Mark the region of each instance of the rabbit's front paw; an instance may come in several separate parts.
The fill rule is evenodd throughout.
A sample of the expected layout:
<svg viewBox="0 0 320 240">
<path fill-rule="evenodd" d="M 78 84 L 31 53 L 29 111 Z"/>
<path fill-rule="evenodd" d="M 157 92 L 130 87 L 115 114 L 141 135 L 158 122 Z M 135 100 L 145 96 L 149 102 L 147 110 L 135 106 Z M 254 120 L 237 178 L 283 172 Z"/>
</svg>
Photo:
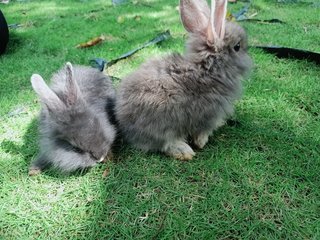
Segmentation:
<svg viewBox="0 0 320 240">
<path fill-rule="evenodd" d="M 175 142 L 174 142 L 166 144 L 165 148 L 163 149 L 166 154 L 175 158 L 175 159 L 182 160 L 192 160 L 192 159 L 195 154 L 191 147 L 186 143 L 182 141 L 177 141 Z"/>
<path fill-rule="evenodd" d="M 33 176 L 37 175 L 41 173 L 41 169 L 36 167 L 30 167 L 29 170 L 28 174 L 29 176 Z"/>
<path fill-rule="evenodd" d="M 205 146 L 208 141 L 208 139 L 209 135 L 205 133 L 200 133 L 202 134 L 199 134 L 195 136 L 193 141 L 194 141 L 195 146 L 200 149 L 201 149 Z"/>
</svg>

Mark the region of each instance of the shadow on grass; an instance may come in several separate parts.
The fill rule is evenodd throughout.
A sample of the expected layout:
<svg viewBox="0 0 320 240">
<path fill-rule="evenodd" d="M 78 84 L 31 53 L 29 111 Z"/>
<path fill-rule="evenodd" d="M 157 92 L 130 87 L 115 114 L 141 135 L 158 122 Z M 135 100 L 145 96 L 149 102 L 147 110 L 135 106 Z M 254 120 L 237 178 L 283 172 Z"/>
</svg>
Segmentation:
<svg viewBox="0 0 320 240">
<path fill-rule="evenodd" d="M 303 236 L 312 237 L 313 220 L 317 213 L 306 207 L 318 199 L 316 186 L 319 186 L 318 172 L 320 164 L 317 160 L 319 154 L 316 149 L 320 145 L 314 140 L 294 133 L 292 126 L 271 116 L 269 121 L 264 121 L 260 124 L 253 122 L 261 113 L 243 113 L 238 115 L 236 120 L 218 130 L 203 151 L 198 151 L 194 160 L 189 162 L 180 162 L 159 154 L 147 154 L 125 146 L 121 143 L 115 154 L 116 162 L 110 162 L 104 166 L 97 166 L 98 170 L 109 168 L 106 178 L 98 179 L 96 197 L 87 207 L 86 214 L 79 226 L 79 234 L 85 233 L 86 239 L 128 239 L 141 238 L 145 239 L 174 238 L 183 239 L 188 238 L 208 239 L 213 236 L 218 239 L 223 237 L 238 238 L 252 237 L 265 235 L 277 238 L 296 236 L 290 230 L 291 224 L 296 232 L 304 232 Z M 10 154 L 20 155 L 28 165 L 38 151 L 37 142 L 37 118 L 29 124 L 20 147 L 11 141 L 4 141 L 0 147 Z M 49 170 L 47 176 L 62 179 L 68 177 Z M 293 198 L 287 199 L 285 192 L 296 194 Z M 298 221 L 292 222 L 292 216 L 298 216 Z M 290 209 L 280 214 L 278 209 Z M 300 223 L 309 222 L 308 227 Z M 79 177 L 82 173 L 75 173 Z M 280 226 L 283 230 L 277 231 Z"/>
<path fill-rule="evenodd" d="M 89 224 L 86 233 L 89 238 L 132 238 L 155 239 L 168 237 L 182 239 L 186 238 L 207 239 L 211 237 L 218 239 L 227 236 L 232 239 L 239 238 L 262 236 L 272 236 L 278 238 L 292 236 L 302 236 L 311 237 L 314 230 L 316 212 L 309 208 L 317 198 L 319 182 L 318 173 L 320 164 L 317 160 L 319 154 L 315 149 L 319 144 L 314 140 L 298 135 L 289 129 L 285 122 L 275 121 L 265 122 L 261 125 L 252 123 L 255 116 L 243 114 L 236 123 L 221 128 L 210 141 L 203 151 L 198 151 L 194 160 L 189 162 L 181 162 L 155 154 L 148 154 L 126 148 L 119 156 L 127 159 L 110 169 L 110 174 L 103 182 L 101 179 L 99 201 L 94 202 L 89 211 L 93 212 L 88 220 Z M 293 192 L 294 197 L 287 202 L 286 191 Z M 300 224 L 306 221 L 313 222 L 307 227 Z M 295 222 L 290 221 L 296 215 L 298 211 L 299 217 Z M 279 209 L 290 209 L 279 214 Z"/>
<path fill-rule="evenodd" d="M 38 121 L 37 119 L 33 119 L 28 126 L 26 132 L 23 137 L 23 144 L 21 145 L 9 140 L 4 140 L 1 144 L 1 148 L 5 151 L 3 152 L 9 153 L 14 155 L 18 155 L 29 165 L 32 159 L 38 151 L 39 150 L 38 145 L 37 138 L 38 140 Z"/>
</svg>

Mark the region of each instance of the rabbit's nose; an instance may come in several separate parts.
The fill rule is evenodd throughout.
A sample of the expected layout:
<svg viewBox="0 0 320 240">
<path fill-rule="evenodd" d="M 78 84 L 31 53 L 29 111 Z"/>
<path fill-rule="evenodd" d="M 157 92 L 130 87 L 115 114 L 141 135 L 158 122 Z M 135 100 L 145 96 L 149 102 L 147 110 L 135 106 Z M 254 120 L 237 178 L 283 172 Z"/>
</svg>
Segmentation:
<svg viewBox="0 0 320 240">
<path fill-rule="evenodd" d="M 104 163 L 108 162 L 107 161 L 112 159 L 113 157 L 112 151 L 109 150 L 105 156 L 104 156 L 99 159 L 99 163 L 103 162 Z"/>
</svg>

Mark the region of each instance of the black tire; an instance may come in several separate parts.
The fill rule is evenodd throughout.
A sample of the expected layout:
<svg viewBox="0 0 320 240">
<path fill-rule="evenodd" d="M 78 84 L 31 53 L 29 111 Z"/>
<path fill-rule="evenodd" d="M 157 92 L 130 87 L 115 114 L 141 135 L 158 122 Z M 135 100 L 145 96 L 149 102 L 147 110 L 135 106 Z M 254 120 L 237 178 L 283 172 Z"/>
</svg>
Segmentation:
<svg viewBox="0 0 320 240">
<path fill-rule="evenodd" d="M 1 10 L 0 11 L 0 55 L 3 54 L 6 48 L 9 38 L 9 32 L 7 23 L 5 18 Z"/>
</svg>

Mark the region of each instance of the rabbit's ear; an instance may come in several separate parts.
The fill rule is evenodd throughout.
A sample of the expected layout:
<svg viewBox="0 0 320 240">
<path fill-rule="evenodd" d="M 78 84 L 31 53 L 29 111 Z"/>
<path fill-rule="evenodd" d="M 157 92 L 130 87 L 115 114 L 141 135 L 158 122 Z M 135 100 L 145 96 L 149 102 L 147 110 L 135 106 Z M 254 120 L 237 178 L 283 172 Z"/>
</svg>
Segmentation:
<svg viewBox="0 0 320 240">
<path fill-rule="evenodd" d="M 224 37 L 225 31 L 225 22 L 227 11 L 227 6 L 228 0 L 216 0 L 216 7 L 214 15 L 215 19 L 214 21 L 215 27 L 216 32 L 220 38 L 221 39 L 225 38 Z"/>
<path fill-rule="evenodd" d="M 180 14 L 182 22 L 185 28 L 188 32 L 195 33 L 203 32 L 206 30 L 210 16 L 210 10 L 206 0 L 180 0 Z"/>
<path fill-rule="evenodd" d="M 58 96 L 50 89 L 41 76 L 37 74 L 33 74 L 31 77 L 31 83 L 34 90 L 37 93 L 41 100 L 50 110 L 55 111 L 65 108 L 65 106 Z"/>
<path fill-rule="evenodd" d="M 67 61 L 66 66 L 66 104 L 70 106 L 70 105 L 74 105 L 80 97 L 80 91 L 77 83 L 74 77 L 73 68 L 71 63 Z"/>
<path fill-rule="evenodd" d="M 212 0 L 211 3 L 211 11 L 209 24 L 207 28 L 207 36 L 208 40 L 210 43 L 214 43 L 218 41 L 220 39 L 221 41 L 224 37 L 225 31 L 225 21 L 227 10 L 227 1 L 229 0 Z"/>
</svg>

